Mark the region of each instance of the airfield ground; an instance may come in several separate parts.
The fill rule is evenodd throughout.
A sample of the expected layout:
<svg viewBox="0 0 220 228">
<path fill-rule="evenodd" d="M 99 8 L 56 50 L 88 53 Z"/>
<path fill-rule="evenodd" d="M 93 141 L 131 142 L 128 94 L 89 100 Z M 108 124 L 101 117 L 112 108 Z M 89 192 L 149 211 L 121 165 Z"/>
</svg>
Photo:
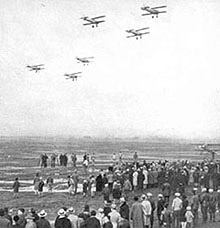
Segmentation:
<svg viewBox="0 0 220 228">
<path fill-rule="evenodd" d="M 0 187 L 1 191 L 0 198 L 0 207 L 6 207 L 13 208 L 15 212 L 18 208 L 23 207 L 27 209 L 33 207 L 38 211 L 44 208 L 48 213 L 48 217 L 51 221 L 55 219 L 57 211 L 63 206 L 69 207 L 73 206 L 78 214 L 82 210 L 85 204 L 89 204 L 91 208 L 97 209 L 103 206 L 103 201 L 101 196 L 95 196 L 94 198 L 84 197 L 80 193 L 75 196 L 71 196 L 66 192 L 56 192 L 52 194 L 47 193 L 41 198 L 35 196 L 33 192 L 21 192 L 18 199 L 13 199 L 10 191 L 14 178 L 18 176 L 22 183 L 22 187 L 30 187 L 37 171 L 45 178 L 52 172 L 57 180 L 65 179 L 67 175 L 72 173 L 73 169 L 70 163 L 67 168 L 57 167 L 53 169 L 49 167 L 44 169 L 39 168 L 39 158 L 41 153 L 45 152 L 49 155 L 55 151 L 58 153 L 69 153 L 76 152 L 78 156 L 78 164 L 81 181 L 85 176 L 82 172 L 81 166 L 82 156 L 86 151 L 90 153 L 95 152 L 96 158 L 96 169 L 107 168 L 111 163 L 112 152 L 118 153 L 122 149 L 125 161 L 131 161 L 133 156 L 134 151 L 138 151 L 139 160 L 156 161 L 165 159 L 170 160 L 184 159 L 193 160 L 202 160 L 203 156 L 197 151 L 195 151 L 195 147 L 190 144 L 166 141 L 146 140 L 147 141 L 129 140 L 90 140 L 57 139 L 27 138 L 15 139 L 5 138 L 0 140 Z M 216 228 L 220 226 L 220 223 L 211 223 L 213 224 L 200 225 L 200 227 L 209 227 Z M 157 196 L 158 189 L 150 189 L 154 196 Z M 132 204 L 133 193 L 131 193 L 129 203 Z"/>
</svg>

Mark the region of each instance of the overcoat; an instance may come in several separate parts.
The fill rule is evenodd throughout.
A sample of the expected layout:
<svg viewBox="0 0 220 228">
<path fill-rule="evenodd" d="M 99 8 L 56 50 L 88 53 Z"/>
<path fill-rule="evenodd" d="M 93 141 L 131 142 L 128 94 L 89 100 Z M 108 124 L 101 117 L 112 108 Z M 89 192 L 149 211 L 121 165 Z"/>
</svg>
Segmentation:
<svg viewBox="0 0 220 228">
<path fill-rule="evenodd" d="M 138 202 L 134 202 L 136 203 L 133 203 L 132 208 L 131 206 L 130 219 L 132 220 L 132 224 L 134 228 L 144 228 L 144 224 L 143 211 L 142 204 Z"/>
</svg>

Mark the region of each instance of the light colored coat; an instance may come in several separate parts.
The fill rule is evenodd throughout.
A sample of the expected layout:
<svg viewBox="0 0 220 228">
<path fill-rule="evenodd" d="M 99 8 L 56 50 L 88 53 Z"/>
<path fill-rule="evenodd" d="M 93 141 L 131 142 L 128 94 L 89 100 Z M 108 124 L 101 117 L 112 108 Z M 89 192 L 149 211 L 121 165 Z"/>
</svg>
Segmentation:
<svg viewBox="0 0 220 228">
<path fill-rule="evenodd" d="M 131 208 L 130 217 L 130 218 L 132 221 L 133 228 L 144 228 L 144 222 L 143 207 L 141 203 L 137 202 L 133 203 L 133 204 Z"/>
<path fill-rule="evenodd" d="M 113 211 L 109 213 L 110 219 L 111 223 L 112 221 L 113 228 L 117 228 L 118 227 L 118 223 L 119 223 L 121 217 L 119 213 L 114 209 L 111 210 Z"/>
</svg>

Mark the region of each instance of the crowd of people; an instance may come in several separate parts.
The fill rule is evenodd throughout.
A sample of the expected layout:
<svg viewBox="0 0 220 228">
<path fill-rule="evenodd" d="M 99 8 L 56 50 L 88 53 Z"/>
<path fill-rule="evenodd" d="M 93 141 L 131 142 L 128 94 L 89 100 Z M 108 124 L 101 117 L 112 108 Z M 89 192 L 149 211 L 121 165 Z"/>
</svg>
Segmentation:
<svg viewBox="0 0 220 228">
<path fill-rule="evenodd" d="M 124 228 L 132 226 L 134 228 L 153 228 L 156 217 L 158 227 L 176 228 L 197 227 L 199 223 L 215 222 L 219 220 L 220 202 L 220 164 L 218 161 L 196 162 L 192 162 L 184 160 L 172 161 L 156 161 L 148 162 L 144 161 L 139 164 L 136 152 L 133 157 L 133 162 L 124 164 L 122 154 L 120 156 L 120 162 L 113 159 L 113 164 L 106 169 L 99 172 L 88 177 L 83 177 L 79 176 L 76 169 L 67 179 L 68 188 L 71 195 L 77 194 L 78 188 L 78 184 L 82 182 L 83 196 L 88 197 L 100 196 L 104 204 L 103 208 L 90 211 L 87 206 L 82 214 L 74 215 L 77 220 L 74 227 L 69 216 L 73 213 L 74 209 L 68 210 L 64 207 L 58 213 L 58 217 L 63 216 L 69 219 L 72 225 L 62 226 L 55 222 L 55 228 L 64 227 L 81 228 L 86 227 L 90 228 L 95 227 L 101 227 L 106 228 L 110 227 L 117 228 Z M 42 181 L 38 174 L 34 183 L 36 186 L 36 194 L 40 195 L 39 184 Z M 47 179 L 47 183 L 54 184 Z M 135 201 L 130 205 L 131 200 Z M 88 159 L 84 156 L 84 161 Z"/>
<path fill-rule="evenodd" d="M 218 190 L 215 196 L 213 189 L 209 189 L 208 193 L 204 187 L 199 195 L 197 188 L 193 188 L 193 195 L 189 200 L 186 195 L 182 195 L 178 192 L 174 193 L 174 198 L 168 202 L 160 192 L 156 200 L 153 198 L 153 194 L 149 192 L 133 198 L 133 202 L 130 207 L 126 199 L 122 196 L 119 201 L 113 200 L 104 201 L 103 207 L 96 210 L 90 210 L 90 205 L 85 205 L 84 210 L 78 214 L 75 213 L 75 209 L 72 207 L 68 208 L 64 207 L 57 212 L 57 218 L 53 221 L 48 221 L 46 217 L 47 215 L 46 210 L 41 210 L 38 214 L 33 208 L 26 212 L 24 208 L 20 208 L 13 217 L 9 213 L 8 208 L 0 209 L 0 228 L 52 228 L 128 228 L 152 228 L 155 224 L 155 215 L 157 218 L 157 227 L 170 228 L 190 228 L 198 226 L 199 213 L 199 208 L 201 208 L 202 218 L 202 223 L 207 223 L 208 213 L 210 222 L 215 222 L 217 213 L 216 208 L 220 208 L 220 191 Z"/>
</svg>

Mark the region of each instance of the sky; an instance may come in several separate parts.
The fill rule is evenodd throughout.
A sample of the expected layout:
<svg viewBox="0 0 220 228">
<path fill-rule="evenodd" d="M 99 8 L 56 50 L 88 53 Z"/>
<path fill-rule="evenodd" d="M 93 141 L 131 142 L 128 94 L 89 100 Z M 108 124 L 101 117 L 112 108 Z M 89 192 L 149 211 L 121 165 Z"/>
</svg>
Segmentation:
<svg viewBox="0 0 220 228">
<path fill-rule="evenodd" d="M 219 65 L 220 53 L 220 1 L 216 0 L 109 0 L 0 0 L 0 125 L 0 136 L 82 136 L 86 135 L 102 137 L 114 136 L 118 137 L 149 136 L 178 137 L 189 139 L 200 138 L 210 139 L 219 137 L 220 129 L 220 69 Z M 154 19 L 149 16 L 142 16 L 142 5 L 156 6 L 167 5 L 167 12 Z M 83 22 L 80 18 L 84 16 L 94 17 L 106 14 L 106 22 L 102 23 L 96 28 L 89 26 L 82 26 Z M 150 27 L 150 33 L 137 40 L 133 38 L 126 38 L 128 29 L 139 29 L 144 27 Z M 94 61 L 87 66 L 77 63 L 76 56 L 81 57 L 94 56 Z M 65 80 L 64 74 L 82 71 L 82 77 L 75 81 Z M 29 71 L 26 65 L 45 64 L 45 69 L 37 73 Z"/>
</svg>

